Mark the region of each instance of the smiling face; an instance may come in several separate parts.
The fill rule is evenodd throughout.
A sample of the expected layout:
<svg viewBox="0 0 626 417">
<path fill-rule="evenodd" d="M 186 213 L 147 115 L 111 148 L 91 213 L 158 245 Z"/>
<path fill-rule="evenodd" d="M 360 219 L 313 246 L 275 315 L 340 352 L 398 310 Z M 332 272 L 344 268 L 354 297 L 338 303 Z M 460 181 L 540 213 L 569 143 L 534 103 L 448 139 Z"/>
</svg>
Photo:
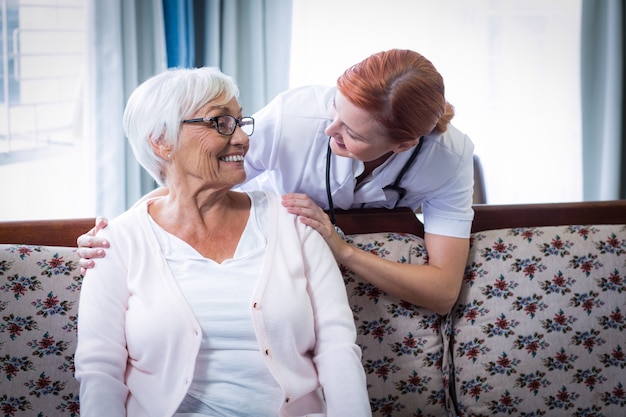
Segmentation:
<svg viewBox="0 0 626 417">
<path fill-rule="evenodd" d="M 172 171 L 168 173 L 168 183 L 172 183 L 173 177 L 194 184 L 199 184 L 203 187 L 229 189 L 245 180 L 246 176 L 244 169 L 244 157 L 249 147 L 249 138 L 238 125 L 232 135 L 223 135 L 218 132 L 213 122 L 207 123 L 182 123 L 178 147 L 172 154 Z M 210 103 L 204 106 L 196 113 L 189 118 L 210 118 L 225 115 L 229 115 L 238 119 L 242 117 L 241 108 L 237 100 L 234 98 L 224 105 L 217 105 Z"/>
<path fill-rule="evenodd" d="M 338 155 L 367 162 L 375 160 L 390 152 L 397 152 L 401 150 L 398 144 L 391 141 L 386 135 L 379 123 L 366 111 L 349 102 L 341 93 L 337 91 L 333 104 L 333 122 L 326 128 L 325 133 L 332 138 L 330 145 L 333 152 Z"/>
</svg>

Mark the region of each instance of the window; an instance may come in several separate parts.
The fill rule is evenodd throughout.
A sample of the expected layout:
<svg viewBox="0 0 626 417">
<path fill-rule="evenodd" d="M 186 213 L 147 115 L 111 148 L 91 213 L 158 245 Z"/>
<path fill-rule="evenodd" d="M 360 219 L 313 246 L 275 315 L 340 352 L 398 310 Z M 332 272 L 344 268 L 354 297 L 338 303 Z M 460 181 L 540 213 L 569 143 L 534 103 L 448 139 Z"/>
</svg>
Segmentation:
<svg viewBox="0 0 626 417">
<path fill-rule="evenodd" d="M 80 167 L 84 162 L 82 156 L 83 83 L 85 68 L 85 0 L 59 0 L 52 2 L 48 0 L 0 0 L 0 187 L 3 196 L 0 205 L 0 220 L 16 220 L 61 217 L 84 217 L 90 215 L 88 206 L 93 200 L 81 194 L 87 187 L 87 179 Z"/>
<path fill-rule="evenodd" d="M 579 57 L 581 0 L 534 0 L 512 1 L 474 0 L 342 0 L 293 0 L 292 56 L 290 85 L 332 84 L 344 70 L 372 53 L 391 48 L 410 48 L 422 53 L 432 61 L 445 78 L 448 99 L 456 108 L 453 124 L 472 138 L 484 170 L 489 203 L 523 203 L 582 200 Z M 95 216 L 92 181 L 93 159 L 86 156 L 90 143 L 83 136 L 83 97 L 86 86 L 86 0 L 0 0 L 0 220 L 44 219 Z"/>
<path fill-rule="evenodd" d="M 306 84 L 334 84 L 337 77 L 349 66 L 378 51 L 394 48 L 408 48 L 419 52 L 430 59 L 445 79 L 447 99 L 455 106 L 456 115 L 452 123 L 470 136 L 483 166 L 488 202 L 494 204 L 577 201 L 582 199 L 579 51 L 581 1 L 557 0 L 492 1 L 488 0 L 389 0 L 384 3 L 376 0 L 348 0 L 339 2 L 332 0 L 294 0 L 291 75 L 291 87 Z"/>
</svg>

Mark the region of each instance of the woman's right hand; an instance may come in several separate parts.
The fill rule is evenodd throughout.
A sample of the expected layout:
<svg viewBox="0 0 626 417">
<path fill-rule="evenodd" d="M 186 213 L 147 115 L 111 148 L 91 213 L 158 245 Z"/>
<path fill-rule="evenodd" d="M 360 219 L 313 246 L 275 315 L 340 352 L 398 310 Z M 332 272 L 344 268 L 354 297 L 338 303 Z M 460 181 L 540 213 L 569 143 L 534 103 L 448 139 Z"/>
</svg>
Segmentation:
<svg viewBox="0 0 626 417">
<path fill-rule="evenodd" d="M 108 220 L 103 217 L 96 218 L 95 226 L 88 232 L 78 237 L 77 242 L 77 253 L 80 257 L 79 264 L 81 267 L 81 273 L 85 274 L 87 269 L 93 268 L 95 265 L 94 259 L 104 257 L 106 253 L 103 248 L 109 248 L 110 246 L 109 242 L 104 239 L 96 237 L 98 231 L 105 228 L 108 224 Z"/>
</svg>

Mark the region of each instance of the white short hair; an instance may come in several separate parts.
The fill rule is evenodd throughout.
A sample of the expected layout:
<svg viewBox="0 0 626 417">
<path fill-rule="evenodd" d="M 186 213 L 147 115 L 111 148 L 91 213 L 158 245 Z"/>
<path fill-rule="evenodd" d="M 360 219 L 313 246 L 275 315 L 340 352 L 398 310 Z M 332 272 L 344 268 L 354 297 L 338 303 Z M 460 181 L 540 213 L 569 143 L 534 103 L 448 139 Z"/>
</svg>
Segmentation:
<svg viewBox="0 0 626 417">
<path fill-rule="evenodd" d="M 124 130 L 137 160 L 161 186 L 167 183 L 162 170 L 163 159 L 153 151 L 150 141 L 160 141 L 175 148 L 178 143 L 181 121 L 190 117 L 209 102 L 213 102 L 217 105 L 225 105 L 234 98 L 238 98 L 239 92 L 234 80 L 215 67 L 204 67 L 191 69 L 179 68 L 169 69 L 148 79 L 136 88 L 128 99 L 123 118 Z"/>
</svg>

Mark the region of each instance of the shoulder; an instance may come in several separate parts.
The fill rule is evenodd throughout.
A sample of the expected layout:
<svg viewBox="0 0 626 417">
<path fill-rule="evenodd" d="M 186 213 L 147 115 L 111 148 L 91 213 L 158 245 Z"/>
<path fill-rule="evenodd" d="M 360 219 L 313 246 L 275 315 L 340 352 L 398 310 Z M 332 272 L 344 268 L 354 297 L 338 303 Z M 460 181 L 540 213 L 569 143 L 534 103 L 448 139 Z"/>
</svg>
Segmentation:
<svg viewBox="0 0 626 417">
<path fill-rule="evenodd" d="M 101 230 L 98 234 L 108 239 L 123 242 L 129 242 L 132 238 L 132 237 L 137 235 L 137 231 L 142 229 L 147 220 L 147 211 L 146 202 L 143 203 L 131 208 L 110 221 L 107 227 Z"/>
<path fill-rule="evenodd" d="M 279 220 L 286 216 L 296 217 L 287 212 L 286 208 L 282 205 L 280 196 L 276 192 L 269 190 L 255 190 L 253 191 L 246 191 L 250 198 L 252 205 L 257 209 L 261 207 L 265 207 L 270 218 L 271 219 Z"/>
<path fill-rule="evenodd" d="M 281 204 L 280 197 L 276 192 L 269 190 L 247 190 L 246 193 L 249 196 L 251 204 L 257 214 L 265 217 L 272 227 L 276 227 L 275 223 L 280 221 L 286 216 L 291 216 Z"/>
<path fill-rule="evenodd" d="M 298 216 L 288 212 L 288 211 L 282 204 L 280 195 L 271 190 L 264 190 L 262 191 L 250 191 L 248 192 L 257 212 L 259 207 L 264 205 L 267 210 L 267 219 L 270 226 L 270 230 L 279 230 L 281 234 L 281 239 L 287 240 L 288 234 L 292 234 L 301 238 L 310 234 L 319 234 L 312 228 L 299 221 Z"/>
<path fill-rule="evenodd" d="M 439 134 L 426 136 L 424 146 L 426 147 L 430 147 L 434 150 L 451 154 L 462 158 L 462 157 L 473 154 L 474 149 L 474 145 L 469 136 L 450 124 L 445 132 Z"/>
<path fill-rule="evenodd" d="M 474 148 L 474 144 L 467 134 L 464 133 L 452 125 L 448 125 L 448 129 L 444 132 L 438 136 L 436 142 L 447 148 L 457 151 L 454 153 L 464 153 L 468 151 L 473 152 Z"/>
<path fill-rule="evenodd" d="M 132 207 L 115 218 L 109 222 L 109 225 L 119 225 L 130 226 L 135 225 L 138 220 L 147 215 L 147 210 L 148 200 Z"/>
<path fill-rule="evenodd" d="M 415 186 L 422 194 L 422 203 L 428 202 L 432 205 L 439 201 L 438 206 L 444 207 L 450 206 L 449 201 L 460 199 L 452 205 L 456 207 L 462 207 L 464 211 L 471 206 L 471 197 L 473 190 L 473 161 L 474 145 L 467 135 L 450 125 L 447 131 L 441 134 L 435 134 L 426 136 L 413 174 L 415 179 Z"/>
</svg>

